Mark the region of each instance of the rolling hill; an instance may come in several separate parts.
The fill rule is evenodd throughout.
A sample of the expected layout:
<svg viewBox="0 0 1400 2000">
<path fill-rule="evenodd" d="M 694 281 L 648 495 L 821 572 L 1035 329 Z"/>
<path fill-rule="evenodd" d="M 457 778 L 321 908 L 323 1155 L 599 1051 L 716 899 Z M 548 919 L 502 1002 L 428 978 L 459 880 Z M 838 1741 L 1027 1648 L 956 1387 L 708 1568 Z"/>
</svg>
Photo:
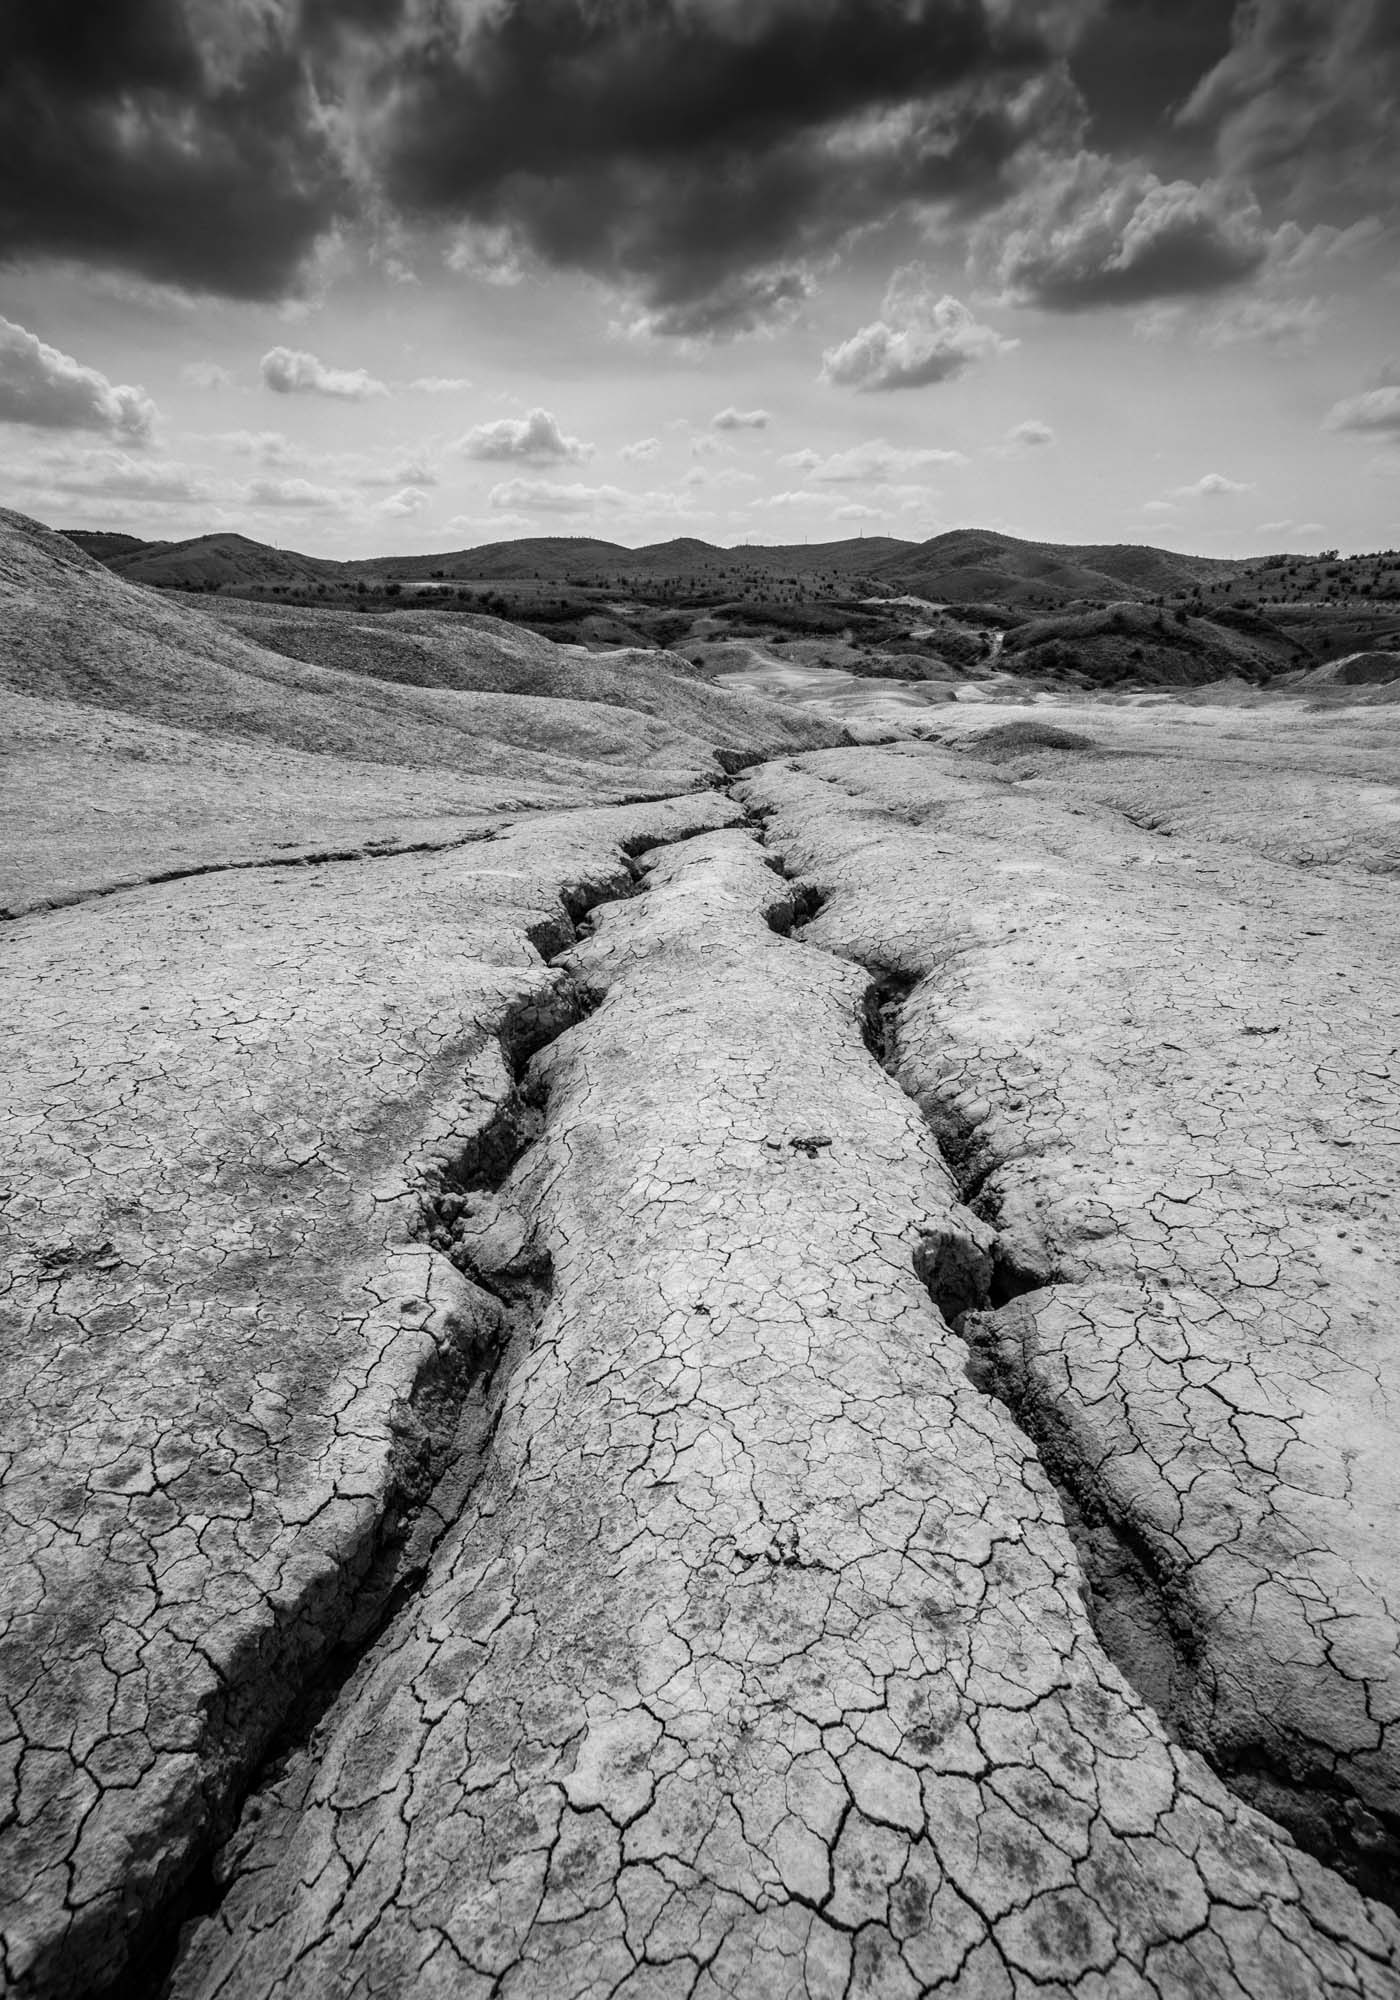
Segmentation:
<svg viewBox="0 0 1400 2000">
<path fill-rule="evenodd" d="M 1130 545 L 1082 546 L 1034 543 L 993 532 L 972 529 L 950 531 L 912 549 L 902 549 L 873 564 L 873 573 L 927 597 L 953 601 L 991 602 L 1011 609 L 1039 607 L 1085 598 L 1144 598 L 1193 590 L 1201 581 L 1241 572 L 1248 564 L 1178 554 L 1155 548 Z"/>
<path fill-rule="evenodd" d="M 236 533 L 218 533 L 176 542 L 140 542 L 130 537 L 78 531 L 67 538 L 116 573 L 134 582 L 192 590 L 257 583 L 316 582 L 338 578 L 347 566 L 337 562 L 274 548 Z"/>
</svg>

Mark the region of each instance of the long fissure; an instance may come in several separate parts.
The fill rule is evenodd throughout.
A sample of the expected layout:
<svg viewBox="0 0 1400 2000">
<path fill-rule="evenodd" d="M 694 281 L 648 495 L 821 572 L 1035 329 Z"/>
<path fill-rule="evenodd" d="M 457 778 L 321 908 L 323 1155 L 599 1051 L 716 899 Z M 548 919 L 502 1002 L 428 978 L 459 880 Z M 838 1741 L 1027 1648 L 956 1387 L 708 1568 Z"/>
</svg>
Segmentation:
<svg viewBox="0 0 1400 2000">
<path fill-rule="evenodd" d="M 158 2000 L 169 1988 L 185 1933 L 218 1911 L 222 1895 L 218 1850 L 253 1802 L 276 1785 L 294 1759 L 314 1755 L 318 1733 L 361 1665 L 411 1605 L 426 1576 L 434 1550 L 466 1502 L 485 1465 L 505 1388 L 551 1295 L 550 1260 L 509 1198 L 511 1177 L 544 1130 L 548 1096 L 531 1081 L 533 1057 L 588 1014 L 596 1000 L 564 973 L 506 1008 L 494 1031 L 504 1086 L 493 1108 L 462 1143 L 420 1165 L 418 1239 L 451 1264 L 468 1289 L 446 1321 L 440 1340 L 391 1418 L 395 1452 L 373 1539 L 333 1640 L 322 1649 L 251 1764 L 215 1803 L 208 1832 L 131 1937 L 124 1970 L 103 1986 L 109 2000 Z M 529 927 L 529 940 L 549 965 L 573 944 L 596 907 L 634 895 L 644 880 L 636 859 L 651 843 L 620 841 L 617 869 L 600 880 L 558 885 L 558 910 Z"/>
</svg>

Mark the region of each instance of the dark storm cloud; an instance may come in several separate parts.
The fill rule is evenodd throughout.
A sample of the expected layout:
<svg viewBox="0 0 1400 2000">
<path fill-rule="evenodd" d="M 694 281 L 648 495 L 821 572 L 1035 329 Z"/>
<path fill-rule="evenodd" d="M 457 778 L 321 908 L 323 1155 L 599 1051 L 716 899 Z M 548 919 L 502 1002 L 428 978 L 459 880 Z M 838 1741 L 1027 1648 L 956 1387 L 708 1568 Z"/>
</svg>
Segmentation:
<svg viewBox="0 0 1400 2000">
<path fill-rule="evenodd" d="M 508 6 L 481 9 L 478 27 L 461 39 L 465 9 L 447 9 L 436 30 L 397 62 L 391 178 L 395 191 L 410 202 L 452 208 L 518 173 L 554 179 L 618 160 L 680 162 L 711 149 L 757 155 L 831 120 L 936 94 L 980 72 L 1039 66 L 1046 59 L 1045 8 L 993 9 L 978 0 L 707 0 L 581 4 L 581 0 L 515 0 Z"/>
<path fill-rule="evenodd" d="M 1217 293 L 1294 265 L 1366 217 L 1394 215 L 1400 205 L 1400 6 L 1390 0 L 1148 0 L 1113 0 L 1085 27 L 1069 65 L 1086 107 L 1085 144 L 1076 154 L 1045 160 L 1014 199 L 979 228 L 974 241 L 974 265 L 1005 301 L 1073 311 Z"/>
<path fill-rule="evenodd" d="M 944 198 L 984 205 L 1004 190 L 1003 171 L 1022 145 L 1079 115 L 1060 57 L 1101 0 L 108 0 L 54 0 L 30 7 L 11 0 L 0 11 L 0 258 L 63 254 L 233 296 L 276 296 L 290 288 L 307 253 L 332 221 L 354 215 L 492 227 L 548 263 L 590 271 L 637 293 L 648 330 L 702 336 L 778 318 L 807 294 L 809 261 L 908 202 Z"/>
<path fill-rule="evenodd" d="M 1097 0 L 1009 4 L 996 0 L 540 0 L 481 8 L 473 29 L 459 6 L 410 39 L 378 79 L 368 144 L 391 202 L 412 215 L 507 226 L 542 258 L 637 286 L 649 331 L 702 335 L 751 326 L 802 299 L 803 260 L 825 255 L 851 229 L 883 219 L 905 202 L 941 198 L 992 199 L 1017 148 L 1066 115 L 1066 89 L 1024 90 L 1035 79 L 1054 79 L 1059 46 Z"/>
<path fill-rule="evenodd" d="M 1204 77 L 1231 49 L 1235 0 L 1107 0 L 1099 13 L 1088 21 L 1070 57 L 1070 72 L 1082 95 L 1088 116 L 1087 141 L 1098 150 L 1121 153 L 1149 148 L 1159 171 L 1167 165 L 1186 171 L 1201 165 L 1208 141 L 1176 124 L 1176 115 Z"/>
<path fill-rule="evenodd" d="M 0 10 L 0 257 L 68 255 L 139 272 L 147 277 L 236 296 L 276 296 L 288 286 L 303 256 L 345 198 L 342 177 L 320 124 L 293 10 L 276 4 L 195 4 L 195 0 L 8 0 Z"/>
<path fill-rule="evenodd" d="M 522 257 L 591 273 L 631 294 L 634 330 L 701 339 L 775 322 L 800 307 L 824 262 L 858 231 L 931 203 L 982 224 L 979 255 L 1008 297 L 1068 308 L 1207 291 L 1247 279 L 1268 261 L 1273 226 L 1293 209 L 1336 224 L 1400 199 L 1400 7 L 1388 0 L 1062 0 L 107 0 L 0 0 L 0 258 L 65 254 L 232 296 L 277 297 L 292 288 L 316 240 L 338 219 L 458 227 L 496 246 L 499 273 L 515 275 Z"/>
<path fill-rule="evenodd" d="M 1395 0 L 1249 0 L 1237 13 L 1232 48 L 1197 86 L 1183 112 L 1183 125 L 1213 133 L 1222 170 L 1251 181 L 1263 195 L 1331 221 L 1350 220 L 1370 206 L 1393 215 L 1400 206 L 1400 9 Z"/>
</svg>

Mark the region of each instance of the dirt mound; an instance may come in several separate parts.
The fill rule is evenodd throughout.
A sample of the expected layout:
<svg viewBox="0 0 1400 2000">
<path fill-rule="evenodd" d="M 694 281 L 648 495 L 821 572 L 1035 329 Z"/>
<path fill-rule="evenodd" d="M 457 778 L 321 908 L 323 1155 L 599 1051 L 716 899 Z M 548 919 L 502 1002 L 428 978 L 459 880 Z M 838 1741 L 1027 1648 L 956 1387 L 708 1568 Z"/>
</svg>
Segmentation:
<svg viewBox="0 0 1400 2000">
<path fill-rule="evenodd" d="M 1307 674 L 1298 685 L 1305 687 L 1358 687 L 1386 685 L 1400 680 L 1400 651 L 1371 650 L 1354 653 L 1328 663 Z"/>
<path fill-rule="evenodd" d="M 1223 610 L 1206 617 L 1180 609 L 1176 613 L 1126 600 L 1088 610 L 1052 614 L 1028 620 L 1006 636 L 1001 663 L 1011 671 L 1065 679 L 1072 676 L 1084 687 L 1111 687 L 1126 682 L 1186 688 L 1232 677 L 1260 685 L 1297 666 L 1298 652 L 1294 640 L 1259 614 Z"/>
<path fill-rule="evenodd" d="M 966 740 L 962 746 L 967 753 L 993 760 L 1021 755 L 1034 750 L 1082 751 L 1097 748 L 1095 740 L 1084 733 L 1047 722 L 1026 718 L 997 725 Z"/>
</svg>

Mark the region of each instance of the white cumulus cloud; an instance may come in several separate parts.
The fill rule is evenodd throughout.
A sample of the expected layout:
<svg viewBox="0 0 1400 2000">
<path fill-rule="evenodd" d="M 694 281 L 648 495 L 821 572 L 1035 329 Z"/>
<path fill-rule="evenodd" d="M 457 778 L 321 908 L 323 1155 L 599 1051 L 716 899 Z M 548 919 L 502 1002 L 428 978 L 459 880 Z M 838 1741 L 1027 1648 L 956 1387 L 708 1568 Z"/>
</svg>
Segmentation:
<svg viewBox="0 0 1400 2000">
<path fill-rule="evenodd" d="M 592 456 L 593 446 L 576 437 L 564 434 L 557 418 L 538 406 L 521 419 L 506 418 L 475 427 L 459 441 L 457 448 L 466 457 L 487 461 L 519 461 L 531 463 L 580 462 Z"/>
<path fill-rule="evenodd" d="M 742 410 L 729 406 L 715 414 L 711 421 L 711 428 L 717 431 L 763 430 L 767 428 L 771 421 L 770 413 L 763 409 Z"/>
<path fill-rule="evenodd" d="M 1359 433 L 1400 436 L 1400 384 L 1383 381 L 1379 386 L 1340 401 L 1333 406 L 1325 420 L 1326 429 Z"/>
<path fill-rule="evenodd" d="M 418 513 L 429 504 L 429 495 L 416 487 L 405 487 L 381 503 L 379 511 L 389 518 L 408 518 Z"/>
<path fill-rule="evenodd" d="M 214 434 L 209 441 L 223 446 L 242 457 L 251 457 L 266 465 L 287 465 L 304 462 L 306 455 L 302 448 L 281 432 L 271 430 L 256 432 L 241 430 Z"/>
<path fill-rule="evenodd" d="M 136 445 L 150 441 L 157 419 L 156 406 L 141 388 L 111 382 L 104 374 L 42 341 L 20 325 L 0 317 L 0 420 L 41 429 L 91 431 Z"/>
<path fill-rule="evenodd" d="M 1218 498 L 1234 496 L 1253 490 L 1250 483 L 1238 481 L 1216 472 L 1208 472 L 1196 481 L 1174 489 L 1178 496 L 1185 499 L 1194 498 Z"/>
<path fill-rule="evenodd" d="M 1063 311 L 1212 292 L 1246 278 L 1264 265 L 1275 248 L 1275 233 L 1266 228 L 1258 204 L 1246 191 L 1224 181 L 1164 181 L 1140 163 L 1124 165 L 1099 154 L 1083 152 L 1042 178 L 980 226 L 973 243 L 973 266 L 1010 302 Z"/>
<path fill-rule="evenodd" d="M 213 489 L 202 476 L 183 463 L 138 455 L 109 447 L 84 447 L 26 463 L 21 461 L 7 468 L 16 483 L 56 494 L 145 505 L 200 501 L 213 497 Z"/>
<path fill-rule="evenodd" d="M 1052 427 L 1040 419 L 1030 418 L 1015 425 L 1007 434 L 1006 443 L 1012 450 L 1027 450 L 1047 447 L 1056 443 L 1056 435 Z"/>
<path fill-rule="evenodd" d="M 882 306 L 882 317 L 863 327 L 845 341 L 823 352 L 822 378 L 832 384 L 865 393 L 912 389 L 952 379 L 976 362 L 1017 345 L 978 321 L 960 300 L 939 292 L 927 268 L 914 263 L 894 272 Z"/>
<path fill-rule="evenodd" d="M 263 355 L 259 364 L 262 381 L 267 388 L 279 394 L 316 394 L 348 400 L 363 400 L 389 394 L 387 385 L 370 376 L 364 369 L 346 370 L 329 367 L 309 352 L 278 346 Z"/>
</svg>

